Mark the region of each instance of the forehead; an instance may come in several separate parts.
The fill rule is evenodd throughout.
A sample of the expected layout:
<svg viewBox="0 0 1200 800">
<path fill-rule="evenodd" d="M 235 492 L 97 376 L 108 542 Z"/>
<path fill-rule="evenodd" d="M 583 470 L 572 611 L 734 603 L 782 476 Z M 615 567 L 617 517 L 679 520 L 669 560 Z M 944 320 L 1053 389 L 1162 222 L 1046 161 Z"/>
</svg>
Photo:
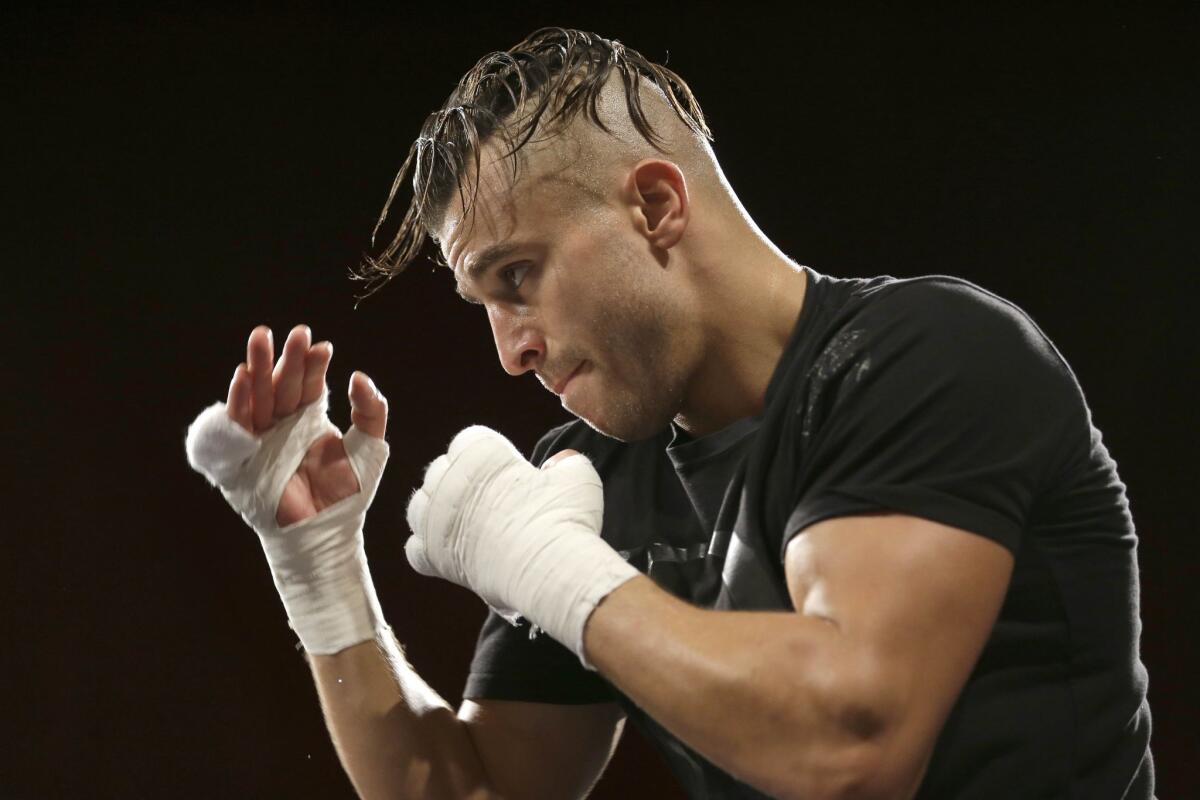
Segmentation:
<svg viewBox="0 0 1200 800">
<path fill-rule="evenodd" d="M 461 182 L 461 191 L 453 192 L 437 231 L 437 239 L 445 260 L 460 278 L 459 272 L 463 259 L 473 250 L 504 242 L 512 238 L 518 226 L 521 186 L 520 181 L 514 182 L 510 167 L 488 150 L 481 154 L 480 176 L 477 185 L 473 169 Z"/>
<path fill-rule="evenodd" d="M 578 206 L 583 189 L 572 170 L 571 159 L 564 157 L 569 150 L 560 141 L 552 145 L 528 146 L 517 153 L 518 162 L 515 174 L 511 160 L 495 147 L 485 145 L 480 155 L 479 181 L 476 187 L 474 168 L 463 180 L 463 190 L 452 194 L 437 231 L 437 239 L 446 263 L 450 265 L 460 286 L 470 283 L 472 267 L 503 256 L 505 252 L 531 239 L 544 237 L 555 231 L 562 232 L 571 219 L 570 210 Z"/>
</svg>

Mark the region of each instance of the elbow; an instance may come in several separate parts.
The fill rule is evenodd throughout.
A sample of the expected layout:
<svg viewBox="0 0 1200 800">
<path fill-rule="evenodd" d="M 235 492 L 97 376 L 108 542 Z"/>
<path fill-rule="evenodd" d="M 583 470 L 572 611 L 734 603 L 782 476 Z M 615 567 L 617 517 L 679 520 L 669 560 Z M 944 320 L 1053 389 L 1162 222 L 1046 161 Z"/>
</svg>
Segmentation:
<svg viewBox="0 0 1200 800">
<path fill-rule="evenodd" d="M 911 800 L 919 786 L 919 777 L 899 777 L 885 769 L 876 769 L 877 757 L 867 752 L 847 752 L 833 757 L 820 767 L 802 773 L 776 774 L 758 784 L 780 800 Z"/>
<path fill-rule="evenodd" d="M 822 744 L 798 737 L 789 737 L 792 747 L 773 749 L 770 759 L 758 761 L 756 784 L 774 797 L 799 800 L 909 800 L 917 793 L 928 759 L 928 750 L 905 745 L 898 727 L 871 724 Z M 918 751 L 924 753 L 924 757 L 914 757 Z"/>
<path fill-rule="evenodd" d="M 746 726 L 760 735 L 740 737 L 727 763 L 739 778 L 774 797 L 810 800 L 911 800 L 919 787 L 933 742 L 929 729 L 891 673 L 876 660 L 843 659 L 830 669 L 809 669 L 804 682 L 762 698 L 755 706 L 754 722 Z"/>
<path fill-rule="evenodd" d="M 894 798 L 894 794 L 881 793 L 881 788 L 870 766 L 873 761 L 869 746 L 840 748 L 836 751 L 826 749 L 817 760 L 806 759 L 803 765 L 783 761 L 775 766 L 770 775 L 764 775 L 758 784 L 773 796 L 786 800 L 874 800 L 881 797 Z"/>
</svg>

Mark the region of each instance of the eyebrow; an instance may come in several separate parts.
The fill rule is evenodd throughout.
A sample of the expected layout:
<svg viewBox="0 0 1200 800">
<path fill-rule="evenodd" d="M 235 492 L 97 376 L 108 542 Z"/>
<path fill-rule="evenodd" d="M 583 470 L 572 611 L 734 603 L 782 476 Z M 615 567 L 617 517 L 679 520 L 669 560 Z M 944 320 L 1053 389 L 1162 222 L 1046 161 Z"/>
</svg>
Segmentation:
<svg viewBox="0 0 1200 800">
<path fill-rule="evenodd" d="M 518 250 L 521 244 L 513 242 L 505 242 L 492 245 L 485 248 L 467 264 L 464 270 L 470 282 L 474 282 L 497 262 L 510 257 Z M 461 282 L 456 279 L 456 292 L 465 300 L 470 303 L 481 304 L 479 300 L 464 290 Z"/>
</svg>

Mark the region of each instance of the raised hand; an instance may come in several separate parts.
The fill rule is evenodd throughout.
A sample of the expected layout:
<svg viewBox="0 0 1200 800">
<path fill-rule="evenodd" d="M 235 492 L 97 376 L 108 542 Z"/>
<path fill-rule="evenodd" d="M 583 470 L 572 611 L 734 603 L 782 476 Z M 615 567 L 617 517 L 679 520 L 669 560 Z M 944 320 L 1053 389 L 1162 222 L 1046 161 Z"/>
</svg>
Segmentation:
<svg viewBox="0 0 1200 800">
<path fill-rule="evenodd" d="M 355 372 L 350 381 L 353 426 L 343 435 L 328 418 L 325 379 L 333 348 L 325 342 L 312 345 L 310 329 L 300 325 L 290 332 L 278 364 L 274 364 L 272 334 L 266 327 L 255 328 L 248 340 L 246 361 L 236 369 L 225 403 L 212 403 L 190 424 L 184 443 L 189 464 L 219 489 L 227 502 L 257 534 L 291 625 L 308 653 L 331 654 L 376 637 L 385 625 L 365 560 L 363 525 L 390 452 L 384 437 L 388 405 L 367 376 Z"/>
<path fill-rule="evenodd" d="M 269 429 L 280 419 L 319 399 L 325 391 L 325 380 L 333 349 L 329 342 L 312 343 L 310 328 L 300 324 L 290 331 L 278 363 L 274 363 L 273 337 L 269 328 L 261 326 L 254 329 L 248 338 L 246 362 L 239 364 L 230 383 L 226 407 L 228 416 L 251 434 L 260 434 Z M 276 513 L 277 524 L 281 527 L 309 518 L 324 508 L 360 490 L 339 434 L 329 433 L 314 443 L 284 489 Z M 387 401 L 365 374 L 356 371 L 351 378 L 349 390 L 354 425 L 364 433 L 382 439 L 386 429 Z"/>
</svg>

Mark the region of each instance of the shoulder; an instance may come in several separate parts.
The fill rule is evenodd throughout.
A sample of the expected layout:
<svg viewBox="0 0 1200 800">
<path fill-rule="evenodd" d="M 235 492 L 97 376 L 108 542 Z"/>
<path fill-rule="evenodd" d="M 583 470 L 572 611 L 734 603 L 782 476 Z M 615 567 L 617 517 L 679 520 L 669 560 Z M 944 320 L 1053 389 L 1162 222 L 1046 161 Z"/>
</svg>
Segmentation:
<svg viewBox="0 0 1200 800">
<path fill-rule="evenodd" d="M 809 448 L 819 433 L 842 442 L 841 435 L 862 437 L 906 430 L 904 441 L 929 434 L 927 429 L 951 430 L 951 421 L 967 428 L 959 432 L 970 441 L 980 425 L 1022 437 L 1037 418 L 1074 425 L 1085 408 L 1075 376 L 1052 343 L 1025 312 L 1011 302 L 967 281 L 945 275 L 906 279 L 887 279 L 860 285 L 810 333 L 810 343 L 799 351 L 772 406 L 781 438 L 793 440 Z"/>
<path fill-rule="evenodd" d="M 1027 313 L 1012 302 L 969 281 L 945 275 L 930 275 L 916 278 L 897 280 L 868 289 L 860 294 L 858 311 L 862 319 L 884 324 L 890 329 L 909 328 L 927 335 L 954 336 L 971 335 L 1007 336 L 1038 350 L 1054 350 L 1049 340 Z"/>
<path fill-rule="evenodd" d="M 982 534 L 1015 549 L 1035 495 L 1053 477 L 1088 427 L 1087 409 L 1072 373 L 1036 324 L 1016 305 L 967 281 L 935 275 L 927 278 L 888 281 L 855 293 L 822 332 L 810 367 L 801 370 L 792 393 L 776 412 L 779 445 L 769 456 L 790 479 L 787 509 L 792 515 L 782 529 L 789 534 L 823 519 L 887 510 Z"/>
<path fill-rule="evenodd" d="M 1064 378 L 1070 375 L 1068 366 L 1054 345 L 1027 313 L 1012 302 L 966 280 L 941 275 L 876 282 L 855 293 L 836 322 L 828 330 L 815 356 L 817 371 L 828 376 L 832 368 L 865 368 L 865 361 L 875 368 L 887 365 L 921 371 L 936 367 L 941 371 L 965 371 L 973 374 L 1017 367 L 1032 367 Z"/>
</svg>

